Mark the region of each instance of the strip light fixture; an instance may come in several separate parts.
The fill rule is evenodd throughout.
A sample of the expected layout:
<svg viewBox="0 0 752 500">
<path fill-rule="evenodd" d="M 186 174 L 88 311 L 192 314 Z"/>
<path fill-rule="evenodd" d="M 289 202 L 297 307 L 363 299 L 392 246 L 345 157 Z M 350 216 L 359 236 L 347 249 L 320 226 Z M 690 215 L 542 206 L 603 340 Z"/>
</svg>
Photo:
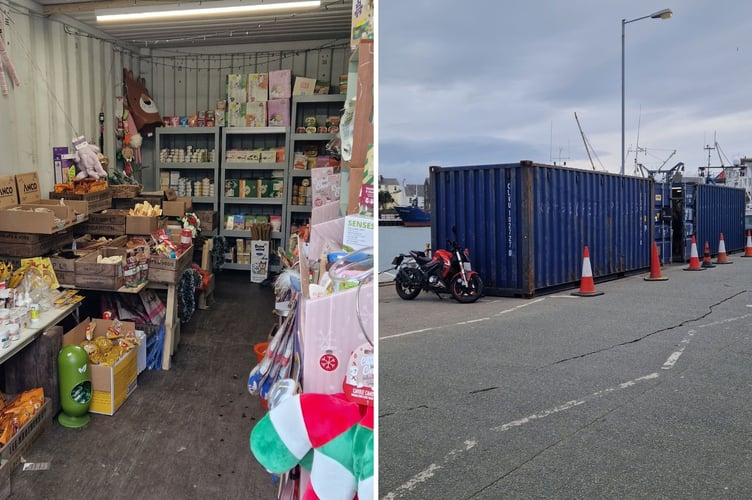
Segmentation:
<svg viewBox="0 0 752 500">
<path fill-rule="evenodd" d="M 277 11 L 286 11 L 320 8 L 321 0 L 307 0 L 272 3 L 253 3 L 238 1 L 197 2 L 193 4 L 187 3 L 181 3 L 153 6 L 146 6 L 115 9 L 104 9 L 95 11 L 97 23 L 109 23 L 141 21 L 150 21 L 191 18 L 211 16 L 224 16 L 240 14 L 265 13 Z"/>
</svg>

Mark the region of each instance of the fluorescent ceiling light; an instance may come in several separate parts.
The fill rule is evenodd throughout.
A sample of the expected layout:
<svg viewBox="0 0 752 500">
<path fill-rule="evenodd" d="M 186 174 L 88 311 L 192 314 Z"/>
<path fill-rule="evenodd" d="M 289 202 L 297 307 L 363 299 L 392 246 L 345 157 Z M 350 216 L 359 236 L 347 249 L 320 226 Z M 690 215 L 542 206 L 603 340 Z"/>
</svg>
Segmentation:
<svg viewBox="0 0 752 500">
<path fill-rule="evenodd" d="M 103 22 L 147 21 L 212 16 L 224 16 L 236 14 L 262 13 L 276 11 L 285 11 L 318 8 L 321 4 L 320 0 L 307 0 L 276 3 L 263 3 L 251 4 L 247 2 L 234 1 L 230 2 L 219 1 L 215 2 L 203 2 L 161 5 L 124 8 L 120 9 L 104 9 L 95 11 L 97 22 Z M 192 5 L 198 6 L 191 9 Z"/>
</svg>

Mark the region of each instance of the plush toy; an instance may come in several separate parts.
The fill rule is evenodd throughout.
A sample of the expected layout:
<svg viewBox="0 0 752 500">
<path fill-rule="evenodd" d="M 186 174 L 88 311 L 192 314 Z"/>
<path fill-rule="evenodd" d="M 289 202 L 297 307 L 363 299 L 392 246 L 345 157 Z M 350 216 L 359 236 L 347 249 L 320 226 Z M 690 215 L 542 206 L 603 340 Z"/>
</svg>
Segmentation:
<svg viewBox="0 0 752 500">
<path fill-rule="evenodd" d="M 96 179 L 107 179 L 108 175 L 103 168 L 99 158 L 100 152 L 99 148 L 92 144 L 88 143 L 84 137 L 81 136 L 72 140 L 75 151 L 73 160 L 78 167 L 79 173 L 75 176 L 74 180 L 81 180 L 88 177 Z"/>
<path fill-rule="evenodd" d="M 132 72 L 123 67 L 123 75 L 126 92 L 127 109 L 133 117 L 137 131 L 143 135 L 150 136 L 157 127 L 161 127 L 163 123 L 157 107 L 145 86 L 145 80 L 142 78 L 135 79 Z"/>
<path fill-rule="evenodd" d="M 358 500 L 372 500 L 374 496 L 373 463 L 373 407 L 362 406 L 347 400 L 343 394 L 326 394 L 304 393 L 289 397 L 273 407 L 256 425 L 251 432 L 250 443 L 251 450 L 257 460 L 270 472 L 281 474 L 299 464 L 310 471 L 310 481 L 303 496 L 303 500 L 352 500 L 357 493 Z"/>
</svg>

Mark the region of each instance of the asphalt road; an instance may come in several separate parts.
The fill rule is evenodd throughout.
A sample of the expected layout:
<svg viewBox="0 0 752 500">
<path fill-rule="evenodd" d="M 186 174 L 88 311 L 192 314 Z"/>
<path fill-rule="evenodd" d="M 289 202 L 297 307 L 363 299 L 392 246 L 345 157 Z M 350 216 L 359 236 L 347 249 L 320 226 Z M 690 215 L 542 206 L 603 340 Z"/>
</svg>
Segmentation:
<svg viewBox="0 0 752 500">
<path fill-rule="evenodd" d="M 378 441 L 379 499 L 679 498 L 683 499 L 752 498 L 752 259 L 730 254 L 733 264 L 697 272 L 684 272 L 678 263 L 662 269 L 668 282 L 645 282 L 640 275 L 595 285 L 602 297 L 579 298 L 564 292 L 527 299 L 486 297 L 469 306 L 423 293 L 413 301 L 401 301 L 389 284 L 379 286 L 379 396 Z"/>
</svg>

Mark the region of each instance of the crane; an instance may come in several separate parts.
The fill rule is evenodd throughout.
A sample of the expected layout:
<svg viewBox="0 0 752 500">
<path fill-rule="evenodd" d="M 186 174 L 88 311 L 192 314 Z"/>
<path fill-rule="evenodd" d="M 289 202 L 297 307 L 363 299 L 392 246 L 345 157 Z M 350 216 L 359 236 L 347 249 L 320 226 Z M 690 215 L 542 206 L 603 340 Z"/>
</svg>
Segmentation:
<svg viewBox="0 0 752 500">
<path fill-rule="evenodd" d="M 574 114 L 579 130 L 581 134 L 586 151 L 591 165 L 593 170 L 596 170 L 590 151 L 589 144 L 588 146 L 588 141 L 583 131 L 579 120 L 576 111 Z"/>
</svg>

